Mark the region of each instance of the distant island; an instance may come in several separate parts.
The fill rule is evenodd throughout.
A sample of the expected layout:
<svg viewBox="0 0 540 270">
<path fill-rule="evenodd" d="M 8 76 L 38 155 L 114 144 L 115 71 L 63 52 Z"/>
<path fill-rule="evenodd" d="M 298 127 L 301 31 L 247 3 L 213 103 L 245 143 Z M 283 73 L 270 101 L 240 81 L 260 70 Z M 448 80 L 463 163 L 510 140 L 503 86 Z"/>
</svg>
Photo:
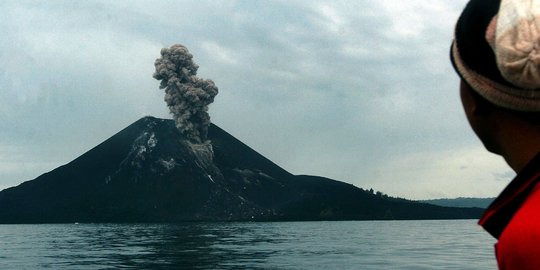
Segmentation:
<svg viewBox="0 0 540 270">
<path fill-rule="evenodd" d="M 476 207 L 462 208 L 438 206 L 426 203 L 391 197 L 342 182 L 318 176 L 293 175 L 275 164 L 212 123 L 208 130 L 208 140 L 194 143 L 179 132 L 172 120 L 144 117 L 69 163 L 59 167 L 36 178 L 0 192 L 0 223 L 59 223 L 82 222 L 168 222 L 191 221 L 283 221 L 328 220 L 425 219 L 461 219 L 478 218 L 484 210 Z"/>
<path fill-rule="evenodd" d="M 427 203 L 435 205 L 450 207 L 476 207 L 485 209 L 494 201 L 495 197 L 489 198 L 479 198 L 461 197 L 450 199 L 444 198 L 440 199 L 422 200 L 419 202 Z"/>
</svg>

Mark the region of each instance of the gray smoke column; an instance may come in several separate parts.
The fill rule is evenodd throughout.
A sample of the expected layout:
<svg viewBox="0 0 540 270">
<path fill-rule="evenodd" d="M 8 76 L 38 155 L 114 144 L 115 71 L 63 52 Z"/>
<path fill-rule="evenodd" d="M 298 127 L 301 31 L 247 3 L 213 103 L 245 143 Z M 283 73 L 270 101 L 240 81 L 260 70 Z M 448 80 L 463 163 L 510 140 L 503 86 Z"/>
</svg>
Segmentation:
<svg viewBox="0 0 540 270">
<path fill-rule="evenodd" d="M 210 124 L 210 117 L 208 113 L 208 105 L 214 101 L 214 97 L 218 94 L 218 89 L 212 80 L 207 80 L 201 79 L 196 76 L 198 67 L 192 60 L 193 56 L 184 45 L 176 44 L 168 48 L 161 49 L 161 57 L 155 60 L 155 72 L 152 77 L 160 81 L 160 89 L 165 89 L 165 100 L 175 121 L 176 126 L 185 137 L 194 143 L 205 143 L 207 139 L 208 128 Z"/>
</svg>

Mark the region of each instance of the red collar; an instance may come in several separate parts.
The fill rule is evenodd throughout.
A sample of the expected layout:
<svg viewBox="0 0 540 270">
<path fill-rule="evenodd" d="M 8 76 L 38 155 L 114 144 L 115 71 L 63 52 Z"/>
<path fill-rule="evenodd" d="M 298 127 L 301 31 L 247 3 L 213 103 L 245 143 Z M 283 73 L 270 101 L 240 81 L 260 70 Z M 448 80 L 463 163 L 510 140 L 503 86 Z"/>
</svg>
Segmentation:
<svg viewBox="0 0 540 270">
<path fill-rule="evenodd" d="M 493 236 L 498 239 L 503 231 L 514 215 L 531 193 L 538 182 L 540 182 L 540 154 L 537 154 L 515 178 L 510 183 L 495 200 L 486 210 L 478 223 Z"/>
</svg>

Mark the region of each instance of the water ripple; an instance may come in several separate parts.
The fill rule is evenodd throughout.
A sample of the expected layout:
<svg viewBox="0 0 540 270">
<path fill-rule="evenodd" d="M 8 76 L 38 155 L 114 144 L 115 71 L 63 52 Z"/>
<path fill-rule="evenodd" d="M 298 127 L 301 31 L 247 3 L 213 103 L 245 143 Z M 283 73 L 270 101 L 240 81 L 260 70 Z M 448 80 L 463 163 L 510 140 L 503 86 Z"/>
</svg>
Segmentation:
<svg viewBox="0 0 540 270">
<path fill-rule="evenodd" d="M 335 222 L 284 222 L 262 223 L 190 223 L 168 224 L 59 224 L 37 225 L 0 225 L 0 269 L 37 269 L 41 268 L 64 269 L 267 269 L 496 269 L 492 247 L 494 241 L 471 220 L 447 220 L 443 221 L 357 221 Z"/>
</svg>

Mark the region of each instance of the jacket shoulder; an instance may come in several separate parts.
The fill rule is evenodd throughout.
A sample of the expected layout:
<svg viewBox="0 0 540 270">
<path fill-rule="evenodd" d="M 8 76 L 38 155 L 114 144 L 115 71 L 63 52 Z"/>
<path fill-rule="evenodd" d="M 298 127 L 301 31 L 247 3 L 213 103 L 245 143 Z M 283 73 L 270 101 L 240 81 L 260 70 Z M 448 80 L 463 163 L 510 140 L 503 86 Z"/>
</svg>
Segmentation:
<svg viewBox="0 0 540 270">
<path fill-rule="evenodd" d="M 540 184 L 536 184 L 534 190 L 512 218 L 510 222 L 502 233 L 496 246 L 496 254 L 500 269 L 540 269 Z"/>
</svg>

